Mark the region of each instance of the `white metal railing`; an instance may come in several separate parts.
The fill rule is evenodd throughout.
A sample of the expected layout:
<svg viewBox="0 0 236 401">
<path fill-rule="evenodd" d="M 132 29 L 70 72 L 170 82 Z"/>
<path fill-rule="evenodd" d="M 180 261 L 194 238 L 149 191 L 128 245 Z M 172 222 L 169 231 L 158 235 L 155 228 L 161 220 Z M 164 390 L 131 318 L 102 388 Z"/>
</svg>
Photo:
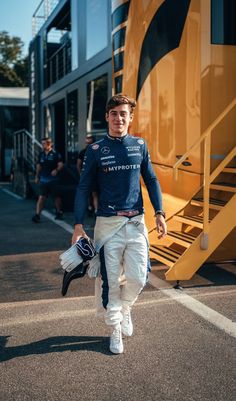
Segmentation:
<svg viewBox="0 0 236 401">
<path fill-rule="evenodd" d="M 44 23 L 48 18 L 60 0 L 41 0 L 41 1 L 35 11 L 32 18 L 32 33 L 33 37 L 37 34 Z"/>
<path fill-rule="evenodd" d="M 26 167 L 32 171 L 35 171 L 35 167 L 38 159 L 39 154 L 42 149 L 42 147 L 41 143 L 34 138 L 32 134 L 30 134 L 27 130 L 23 129 L 25 130 L 20 130 L 15 132 L 14 135 L 14 158 L 16 162 L 22 166 Z"/>
<path fill-rule="evenodd" d="M 71 71 L 71 43 L 69 39 L 66 43 L 65 43 L 48 59 L 47 64 L 47 86 L 49 86 L 56 82 L 58 80 L 62 78 Z"/>
</svg>

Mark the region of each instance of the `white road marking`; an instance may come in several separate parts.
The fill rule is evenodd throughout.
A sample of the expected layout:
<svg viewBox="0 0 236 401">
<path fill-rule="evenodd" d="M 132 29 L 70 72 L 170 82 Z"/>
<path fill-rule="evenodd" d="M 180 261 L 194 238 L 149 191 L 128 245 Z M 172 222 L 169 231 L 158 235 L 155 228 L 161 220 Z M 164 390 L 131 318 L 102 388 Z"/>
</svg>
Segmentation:
<svg viewBox="0 0 236 401">
<path fill-rule="evenodd" d="M 73 234 L 74 230 L 72 226 L 64 221 L 55 219 L 55 216 L 51 213 L 45 210 L 43 212 L 42 210 L 42 215 L 61 227 L 62 228 L 63 228 L 68 232 L 72 234 Z M 90 227 L 88 227 L 84 226 L 84 230 L 86 231 L 90 229 Z"/>
<path fill-rule="evenodd" d="M 51 321 L 53 320 L 68 319 L 79 317 L 85 317 L 91 315 L 96 316 L 96 308 L 91 308 L 91 304 L 94 303 L 94 296 L 87 296 L 89 297 L 84 297 L 42 300 L 15 302 L 2 304 L 0 309 L 4 309 L 4 313 L 9 309 L 16 309 L 16 315 L 7 318 L 3 317 L 1 320 L 0 326 L 2 329 L 7 327 L 40 323 Z M 150 307 L 151 305 L 164 304 L 175 302 L 179 302 L 213 324 L 226 332 L 235 338 L 235 330 L 234 326 L 228 328 L 228 322 L 233 322 L 199 302 L 187 295 L 179 294 L 177 290 L 168 289 L 159 291 L 168 296 L 166 298 L 138 300 L 134 308 L 145 307 Z M 60 304 L 62 302 L 67 302 L 72 304 L 71 306 L 76 303 L 76 309 L 62 311 Z M 42 304 L 48 304 L 49 308 L 43 313 L 38 312 L 37 307 Z M 31 314 L 25 312 L 27 307 L 36 308 L 31 310 Z M 20 312 L 21 307 L 24 307 L 24 314 L 20 315 L 21 311 Z M 210 318 L 206 318 L 206 309 Z M 204 314 L 199 313 L 199 310 L 204 310 Z M 215 322 L 217 316 L 218 326 Z M 84 300 L 88 306 L 85 307 Z M 214 313 L 212 322 L 212 312 Z M 227 327 L 225 324 L 225 319 L 227 322 Z M 222 328 L 222 323 L 224 324 L 224 328 Z M 58 306 L 59 310 L 55 310 Z M 189 302 L 186 304 L 186 299 Z"/>
<path fill-rule="evenodd" d="M 223 331 L 232 336 L 236 338 L 236 323 L 210 308 L 205 305 L 199 301 L 186 294 L 184 294 L 174 289 L 169 285 L 169 288 L 167 288 L 168 284 L 164 281 L 156 277 L 154 274 L 150 273 L 149 276 L 149 281 L 152 286 L 156 288 L 164 294 L 170 298 L 186 307 L 193 312 Z M 81 310 L 66 312 L 56 313 L 56 315 L 51 314 L 50 316 L 40 315 L 36 318 L 35 316 L 33 320 L 38 322 L 53 319 L 64 318 L 68 316 L 79 316 L 83 315 L 87 313 L 91 313 L 95 311 L 94 309 L 89 309 L 81 311 Z M 73 227 L 64 221 L 56 220 L 52 214 L 46 211 L 43 211 L 42 214 L 50 220 L 56 224 L 63 228 L 70 233 L 73 233 Z M 19 200 L 24 199 L 6 189 L 0 188 L 5 192 L 9 194 Z M 30 323 L 31 319 L 27 318 L 27 319 L 22 318 L 18 320 L 18 323 Z M 13 322 L 7 321 L 9 322 L 2 322 L 5 327 L 9 325 L 13 325 Z M 14 320 L 14 324 L 18 324 L 16 320 Z M 158 299 L 157 302 L 161 302 Z"/>
<path fill-rule="evenodd" d="M 20 307 L 24 307 L 42 305 L 46 305 L 50 306 L 50 304 L 54 304 L 65 302 L 71 302 L 71 303 L 80 301 L 84 301 L 88 302 L 92 300 L 94 300 L 94 296 L 82 296 L 78 297 L 73 297 L 67 298 L 63 297 L 61 298 L 33 300 L 25 301 L 18 301 L 14 302 L 0 303 L 0 310 L 2 309 L 6 310 L 8 309 L 12 309 L 19 306 Z"/>
<path fill-rule="evenodd" d="M 21 324 L 26 325 L 34 323 L 49 322 L 53 320 L 57 320 L 61 319 L 85 316 L 92 314 L 95 314 L 95 309 L 85 309 L 85 310 L 63 311 L 51 312 L 53 313 L 47 312 L 46 314 L 42 314 L 38 313 L 32 316 L 24 316 L 16 317 L 9 319 L 1 319 L 1 322 L 0 327 L 3 328 L 13 326 L 17 326 Z"/>
<path fill-rule="evenodd" d="M 4 188 L 1 188 L 2 191 L 6 193 L 19 200 L 23 200 L 23 198 L 16 194 Z"/>
<path fill-rule="evenodd" d="M 73 231 L 73 227 L 69 224 L 63 221 L 59 220 L 55 220 L 55 216 L 49 212 L 44 210 L 43 212 L 42 210 L 42 215 L 43 215 L 47 218 L 52 221 L 56 224 L 60 226 L 60 227 L 64 229 L 68 232 L 72 234 L 74 230 Z"/>
<path fill-rule="evenodd" d="M 67 303 L 72 303 L 82 301 L 89 302 L 94 301 L 94 295 L 89 296 L 72 297 L 52 298 L 48 299 L 30 300 L 24 301 L 4 302 L 0 303 L 0 312 L 2 308 L 4 310 L 13 309 L 17 307 L 25 307 L 42 305 L 46 305 L 50 306 L 50 304 L 54 304 L 54 305 L 66 302 Z M 197 295 L 202 298 L 207 298 L 215 296 L 229 296 L 236 295 L 236 289 L 231 289 L 233 290 L 228 290 L 209 292 Z M 163 298 L 158 300 L 154 299 L 142 300 L 139 298 L 135 304 L 136 305 L 140 305 L 144 306 L 149 304 L 160 302 L 169 302 L 169 300 Z"/>
<path fill-rule="evenodd" d="M 236 338 L 236 323 L 221 314 L 210 308 L 194 298 L 186 294 L 184 294 L 179 291 L 172 288 L 163 288 L 166 287 L 166 282 L 156 277 L 154 274 L 150 273 L 149 280 L 150 284 L 172 299 L 179 303 L 180 303 L 189 309 L 193 312 L 220 329 L 224 331 L 231 336 Z"/>
</svg>

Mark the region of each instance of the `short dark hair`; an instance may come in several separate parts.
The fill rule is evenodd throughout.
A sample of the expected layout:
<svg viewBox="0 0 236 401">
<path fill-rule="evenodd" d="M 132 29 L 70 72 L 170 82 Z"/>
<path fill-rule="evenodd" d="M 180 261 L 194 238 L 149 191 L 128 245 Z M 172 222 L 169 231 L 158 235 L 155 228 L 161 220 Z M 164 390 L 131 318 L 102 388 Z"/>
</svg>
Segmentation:
<svg viewBox="0 0 236 401">
<path fill-rule="evenodd" d="M 91 134 L 87 134 L 86 137 L 86 139 L 91 139 L 94 143 L 95 141 L 95 137 Z"/>
<path fill-rule="evenodd" d="M 42 138 L 41 139 L 41 143 L 43 141 L 50 142 L 51 144 L 52 140 L 52 139 L 48 137 L 44 137 Z"/>
<path fill-rule="evenodd" d="M 130 109 L 130 112 L 132 115 L 136 106 L 136 101 L 133 99 L 125 95 L 119 94 L 120 95 L 115 95 L 110 98 L 107 102 L 106 107 L 106 113 L 109 113 L 110 110 L 120 105 L 124 104 L 128 104 Z"/>
</svg>

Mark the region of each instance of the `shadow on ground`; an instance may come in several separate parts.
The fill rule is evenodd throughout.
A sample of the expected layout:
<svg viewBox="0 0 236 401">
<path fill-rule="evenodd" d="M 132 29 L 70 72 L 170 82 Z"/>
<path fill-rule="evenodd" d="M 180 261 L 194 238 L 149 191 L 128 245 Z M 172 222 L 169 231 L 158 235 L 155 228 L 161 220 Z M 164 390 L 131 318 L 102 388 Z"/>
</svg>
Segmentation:
<svg viewBox="0 0 236 401">
<path fill-rule="evenodd" d="M 109 339 L 108 337 L 94 336 L 61 336 L 51 337 L 38 341 L 27 344 L 9 347 L 7 345 L 7 341 L 12 336 L 0 336 L 0 363 L 11 359 L 33 355 L 45 354 L 57 352 L 71 351 L 72 352 L 81 351 L 85 350 L 108 355 L 112 355 L 109 351 L 108 343 Z"/>
</svg>

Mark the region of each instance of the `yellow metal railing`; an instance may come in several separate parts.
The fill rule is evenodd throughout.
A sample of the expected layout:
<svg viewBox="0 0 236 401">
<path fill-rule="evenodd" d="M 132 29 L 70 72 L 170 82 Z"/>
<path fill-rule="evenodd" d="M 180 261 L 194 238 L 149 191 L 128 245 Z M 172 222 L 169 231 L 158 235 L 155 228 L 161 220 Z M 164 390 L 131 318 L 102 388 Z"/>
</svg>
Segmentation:
<svg viewBox="0 0 236 401">
<path fill-rule="evenodd" d="M 219 115 L 209 126 L 193 145 L 189 149 L 173 166 L 175 180 L 178 176 L 178 170 L 179 166 L 183 163 L 190 154 L 192 150 L 199 146 L 204 141 L 204 159 L 203 182 L 203 230 L 201 238 L 201 249 L 208 249 L 209 219 L 209 201 L 210 185 L 216 177 L 229 162 L 236 153 L 236 147 L 233 149 L 231 151 L 214 171 L 210 174 L 210 169 L 211 135 L 212 131 L 219 123 L 232 109 L 236 104 L 236 97 L 231 102 Z"/>
</svg>

